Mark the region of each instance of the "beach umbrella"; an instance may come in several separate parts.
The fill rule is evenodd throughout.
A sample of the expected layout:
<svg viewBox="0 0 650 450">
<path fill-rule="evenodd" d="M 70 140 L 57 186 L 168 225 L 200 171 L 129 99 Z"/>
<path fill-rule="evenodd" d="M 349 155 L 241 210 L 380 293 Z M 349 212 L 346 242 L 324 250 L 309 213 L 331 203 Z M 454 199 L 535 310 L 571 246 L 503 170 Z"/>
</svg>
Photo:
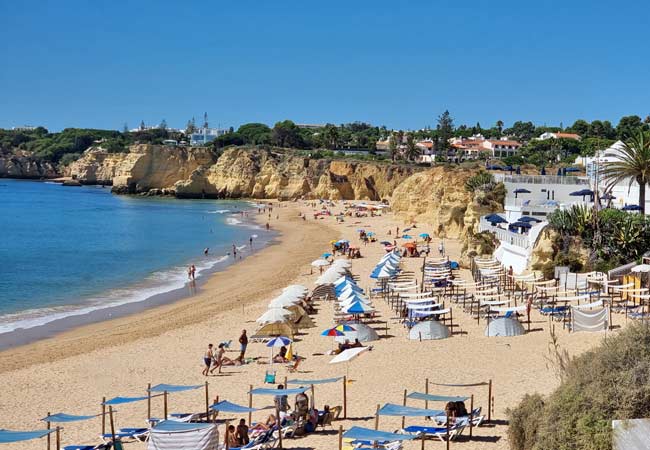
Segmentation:
<svg viewBox="0 0 650 450">
<path fill-rule="evenodd" d="M 269 302 L 269 308 L 277 309 L 289 307 L 297 305 L 300 303 L 300 299 L 287 297 L 278 297 Z"/>
<path fill-rule="evenodd" d="M 346 362 L 349 362 L 354 359 L 358 357 L 363 352 L 368 350 L 368 347 L 355 347 L 343 351 L 334 357 L 329 363 L 334 364 Z"/>
<path fill-rule="evenodd" d="M 419 238 L 420 237 L 424 239 L 428 238 L 431 236 L 427 233 L 423 233 L 419 234 Z"/>
<path fill-rule="evenodd" d="M 417 246 L 416 244 L 412 242 L 409 242 L 402 245 L 402 247 L 409 249 L 413 249 L 417 248 Z"/>
<path fill-rule="evenodd" d="M 403 236 L 402 234 L 402 239 L 412 239 L 412 236 L 408 235 L 409 234 L 404 234 Z"/>
<path fill-rule="evenodd" d="M 542 222 L 542 220 L 538 218 L 530 216 L 524 216 L 520 218 L 519 217 L 518 222 Z"/>
<path fill-rule="evenodd" d="M 485 220 L 489 222 L 493 225 L 500 223 L 507 223 L 507 220 L 497 214 L 491 214 L 487 216 L 486 215 Z"/>
<path fill-rule="evenodd" d="M 392 243 L 387 241 L 380 241 L 380 244 L 383 245 L 392 245 Z"/>
<path fill-rule="evenodd" d="M 524 188 L 519 188 L 517 189 L 516 189 L 512 192 L 515 194 L 515 198 L 517 198 L 518 194 L 522 193 L 530 193 L 532 192 Z"/>
<path fill-rule="evenodd" d="M 372 237 L 373 236 L 376 234 L 373 232 L 368 232 L 367 235 L 368 236 Z"/>
<path fill-rule="evenodd" d="M 268 310 L 257 319 L 257 323 L 261 325 L 268 323 L 283 322 L 287 321 L 287 318 L 292 317 L 293 313 L 287 309 L 281 308 L 271 308 Z"/>
<path fill-rule="evenodd" d="M 321 256 L 324 258 L 328 258 L 332 256 L 332 254 L 327 252 L 325 254 L 324 252 Z"/>
<path fill-rule="evenodd" d="M 332 328 L 324 330 L 321 334 L 321 336 L 344 336 L 344 333 L 336 328 Z"/>
<path fill-rule="evenodd" d="M 639 205 L 631 204 L 633 205 L 625 205 L 622 209 L 622 210 L 627 211 L 640 211 L 641 209 Z"/>
<path fill-rule="evenodd" d="M 395 271 L 390 270 L 386 267 L 382 267 L 381 269 L 376 272 L 372 271 L 374 272 L 369 276 L 372 278 L 378 279 L 386 278 L 390 278 L 394 276 L 395 275 Z"/>
<path fill-rule="evenodd" d="M 346 313 L 351 314 L 364 314 L 370 312 L 372 312 L 374 309 L 370 306 L 360 301 L 357 301 L 353 303 L 345 310 Z"/>
<path fill-rule="evenodd" d="M 592 190 L 588 189 L 581 189 L 583 190 L 576 191 L 569 194 L 571 196 L 582 196 L 584 202 L 585 197 L 589 195 L 593 196 L 594 194 L 594 192 Z"/>
<path fill-rule="evenodd" d="M 341 324 L 335 327 L 338 330 L 343 332 L 356 331 L 356 328 L 351 326 L 345 323 L 343 324 Z"/>
<path fill-rule="evenodd" d="M 327 261 L 323 259 L 319 259 L 314 261 L 310 264 L 314 267 L 321 267 L 330 265 L 329 261 Z"/>
<path fill-rule="evenodd" d="M 271 352 L 271 364 L 273 364 L 273 350 L 274 348 L 278 348 L 289 345 L 293 342 L 292 341 L 291 339 L 285 336 L 279 336 L 272 339 L 268 342 L 267 342 L 266 346 L 270 348 Z"/>
<path fill-rule="evenodd" d="M 295 285 L 290 285 L 286 287 L 283 289 L 283 293 L 293 293 L 304 296 L 308 291 L 308 288 L 302 285 L 294 284 Z"/>
</svg>

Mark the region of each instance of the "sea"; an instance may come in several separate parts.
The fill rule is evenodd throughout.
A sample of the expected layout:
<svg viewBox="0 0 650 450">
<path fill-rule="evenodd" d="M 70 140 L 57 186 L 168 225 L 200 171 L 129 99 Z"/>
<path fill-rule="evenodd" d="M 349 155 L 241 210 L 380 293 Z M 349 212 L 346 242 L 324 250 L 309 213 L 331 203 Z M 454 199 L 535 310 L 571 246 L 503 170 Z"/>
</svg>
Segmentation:
<svg viewBox="0 0 650 450">
<path fill-rule="evenodd" d="M 273 235 L 254 224 L 251 218 L 257 211 L 257 204 L 243 201 L 209 200 L 181 200 L 172 198 L 112 195 L 109 187 L 92 186 L 68 187 L 49 182 L 0 179 L 0 349 L 52 333 L 25 333 L 37 329 L 48 331 L 48 325 L 60 324 L 55 331 L 61 331 L 60 323 L 77 324 L 84 323 L 83 317 L 93 317 L 93 321 L 175 300 L 196 291 L 196 283 L 188 283 L 188 265 L 195 264 L 198 285 L 211 273 L 220 270 L 265 246 L 273 239 Z M 237 249 L 237 256 L 233 256 L 233 244 Z M 24 335 L 20 340 L 15 337 L 20 332 Z"/>
</svg>

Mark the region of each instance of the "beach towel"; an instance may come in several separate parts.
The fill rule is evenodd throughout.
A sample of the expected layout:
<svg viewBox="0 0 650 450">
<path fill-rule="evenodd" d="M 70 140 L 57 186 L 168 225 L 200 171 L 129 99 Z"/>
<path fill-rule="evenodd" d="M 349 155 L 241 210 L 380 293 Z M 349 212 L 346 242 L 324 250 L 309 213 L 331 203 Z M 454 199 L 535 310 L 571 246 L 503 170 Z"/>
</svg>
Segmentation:
<svg viewBox="0 0 650 450">
<path fill-rule="evenodd" d="M 591 311 L 583 311 L 577 308 L 573 307 L 571 309 L 571 314 L 572 332 L 583 331 L 592 332 L 599 331 L 603 331 L 607 329 L 608 325 L 609 312 L 608 308 L 603 308 L 599 310 Z"/>
</svg>

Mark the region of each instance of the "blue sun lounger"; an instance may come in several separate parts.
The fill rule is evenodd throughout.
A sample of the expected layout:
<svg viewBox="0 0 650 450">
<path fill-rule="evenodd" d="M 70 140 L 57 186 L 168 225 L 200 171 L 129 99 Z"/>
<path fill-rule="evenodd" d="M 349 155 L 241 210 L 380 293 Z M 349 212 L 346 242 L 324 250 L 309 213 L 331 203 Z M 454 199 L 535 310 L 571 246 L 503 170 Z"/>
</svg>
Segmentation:
<svg viewBox="0 0 650 450">
<path fill-rule="evenodd" d="M 447 441 L 447 428 L 438 426 L 408 426 L 403 429 L 404 432 L 414 434 L 429 436 L 433 437 L 442 441 Z M 453 440 L 462 433 L 464 429 L 468 424 L 468 420 L 462 420 L 449 427 L 449 441 Z"/>
<path fill-rule="evenodd" d="M 115 433 L 115 437 L 121 439 L 128 438 L 126 439 L 144 440 L 149 432 L 149 428 L 122 428 L 117 432 Z M 114 436 L 110 433 L 106 433 L 101 436 L 106 440 L 110 440 Z"/>
</svg>

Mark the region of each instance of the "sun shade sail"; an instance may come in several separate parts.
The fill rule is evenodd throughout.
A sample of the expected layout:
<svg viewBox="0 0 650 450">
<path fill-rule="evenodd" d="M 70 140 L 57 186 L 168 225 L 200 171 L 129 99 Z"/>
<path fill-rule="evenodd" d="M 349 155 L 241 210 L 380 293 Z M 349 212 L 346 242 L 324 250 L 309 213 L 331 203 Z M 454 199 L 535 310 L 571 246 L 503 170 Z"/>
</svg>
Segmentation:
<svg viewBox="0 0 650 450">
<path fill-rule="evenodd" d="M 278 389 L 258 388 L 251 390 L 250 393 L 254 395 L 271 395 L 275 396 L 280 395 L 294 395 L 298 394 L 303 393 L 309 389 L 308 387 L 299 387 L 301 388 L 283 389 Z"/>
<path fill-rule="evenodd" d="M 426 417 L 432 417 L 440 415 L 444 415 L 444 411 L 438 410 L 434 410 L 405 406 L 394 404 L 388 403 L 383 406 L 378 412 L 379 415 L 392 416 Z"/>
<path fill-rule="evenodd" d="M 287 384 L 295 384 L 304 386 L 307 385 L 312 385 L 325 384 L 332 383 L 340 381 L 343 377 L 336 377 L 338 378 L 333 378 L 314 380 L 291 380 L 287 381 Z"/>
<path fill-rule="evenodd" d="M 156 385 L 150 388 L 150 392 L 180 392 L 184 391 L 197 389 L 202 387 L 205 385 L 181 385 L 161 384 Z"/>
<path fill-rule="evenodd" d="M 215 426 L 215 424 L 209 423 L 192 423 L 182 422 L 171 420 L 165 420 L 157 424 L 152 430 L 156 432 L 185 432 L 203 429 L 207 428 L 211 428 Z"/>
<path fill-rule="evenodd" d="M 47 430 L 25 431 L 13 431 L 1 429 L 0 432 L 0 443 L 11 443 L 30 440 L 40 438 L 46 436 L 56 430 Z"/>
<path fill-rule="evenodd" d="M 113 405 L 129 403 L 145 400 L 149 397 L 143 396 L 145 397 L 118 397 L 120 396 L 113 398 L 108 400 L 103 403 L 106 405 Z"/>
<path fill-rule="evenodd" d="M 408 393 L 407 398 L 430 401 L 449 402 L 455 402 L 459 401 L 463 402 L 466 401 L 469 397 L 457 396 L 449 396 L 435 395 L 416 392 L 413 392 L 409 394 Z"/>
<path fill-rule="evenodd" d="M 82 421 L 91 419 L 97 417 L 96 415 L 72 415 L 64 413 L 56 413 L 58 414 L 53 414 L 41 419 L 42 421 L 55 423 L 68 422 Z"/>
<path fill-rule="evenodd" d="M 394 441 L 411 440 L 417 437 L 412 434 L 400 434 L 381 431 L 360 427 L 354 426 L 343 434 L 343 438 L 374 441 Z"/>
<path fill-rule="evenodd" d="M 259 408 L 250 408 L 233 403 L 224 400 L 214 404 L 209 407 L 216 411 L 232 413 L 243 413 L 254 412 L 259 410 Z"/>
</svg>

